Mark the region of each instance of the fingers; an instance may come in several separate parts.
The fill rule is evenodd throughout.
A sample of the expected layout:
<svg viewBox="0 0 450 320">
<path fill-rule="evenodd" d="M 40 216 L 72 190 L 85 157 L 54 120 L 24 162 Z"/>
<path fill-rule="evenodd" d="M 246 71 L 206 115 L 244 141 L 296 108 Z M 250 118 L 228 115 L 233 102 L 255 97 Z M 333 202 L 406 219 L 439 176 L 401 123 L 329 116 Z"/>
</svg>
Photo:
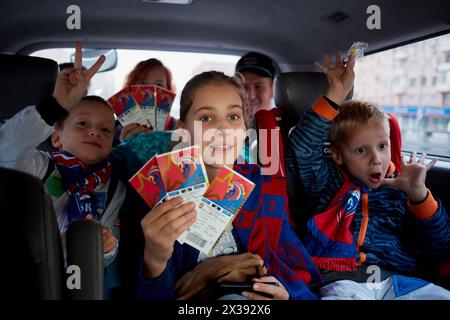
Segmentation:
<svg viewBox="0 0 450 320">
<path fill-rule="evenodd" d="M 343 66 L 343 62 L 342 53 L 339 49 L 336 53 L 336 66 L 342 67 Z"/>
<path fill-rule="evenodd" d="M 386 178 L 381 182 L 381 186 L 389 186 L 394 187 L 395 185 L 396 178 Z"/>
<path fill-rule="evenodd" d="M 170 233 L 174 232 L 180 228 L 186 223 L 194 218 L 196 214 L 195 209 L 195 204 L 192 202 L 187 202 L 176 208 L 171 210 L 162 216 L 157 220 L 155 220 L 154 225 L 155 230 L 159 230 L 162 232 L 170 234 Z"/>
<path fill-rule="evenodd" d="M 437 163 L 438 159 L 434 158 L 427 164 L 425 164 L 426 159 L 427 155 L 425 152 L 421 154 L 420 158 L 416 160 L 416 152 L 412 152 L 409 159 L 408 164 L 418 163 L 419 164 L 425 165 L 427 171 L 429 170 Z"/>
<path fill-rule="evenodd" d="M 409 159 L 408 164 L 411 164 L 415 162 L 416 154 L 416 152 L 412 152 Z"/>
<path fill-rule="evenodd" d="M 426 155 L 427 155 L 426 153 L 422 153 L 422 154 L 419 160 L 418 159 L 418 163 L 424 164 L 425 163 Z"/>
<path fill-rule="evenodd" d="M 75 46 L 75 59 L 74 68 L 76 69 L 80 69 L 81 71 L 82 65 L 82 46 L 80 41 L 76 41 Z"/>
<path fill-rule="evenodd" d="M 281 300 L 285 300 L 289 299 L 289 294 L 282 284 L 274 277 L 272 276 L 266 276 L 268 277 L 254 278 L 253 281 L 255 282 L 253 286 L 253 290 L 265 293 L 267 295 L 271 295 L 274 299 Z M 262 282 L 272 282 L 276 284 L 266 284 Z"/>
<path fill-rule="evenodd" d="M 324 54 L 323 57 L 324 62 L 327 67 L 332 66 L 330 65 L 334 65 L 333 64 L 332 60 L 329 54 Z"/>
<path fill-rule="evenodd" d="M 151 131 L 150 127 L 145 125 L 142 125 L 138 123 L 132 123 L 128 125 L 126 125 L 122 130 L 119 138 L 121 142 L 129 137 L 136 135 L 141 132 L 147 132 Z"/>
<path fill-rule="evenodd" d="M 103 63 L 105 62 L 106 58 L 104 55 L 101 55 L 93 66 L 86 71 L 86 81 L 89 81 L 97 72 Z"/>
<path fill-rule="evenodd" d="M 430 163 L 429 162 L 426 166 L 427 170 L 429 170 L 435 165 L 438 160 L 439 159 L 433 158 Z"/>
<path fill-rule="evenodd" d="M 178 228 L 184 223 L 195 215 L 195 204 L 192 202 L 186 202 L 179 206 L 168 211 L 163 215 L 158 218 L 158 219 L 154 221 L 155 229 L 157 230 L 161 230 L 167 227 L 174 229 Z M 176 221 L 181 218 L 181 221 Z"/>
<path fill-rule="evenodd" d="M 183 199 L 181 197 L 177 197 L 172 199 L 168 200 L 161 204 L 155 207 L 142 219 L 147 221 L 147 223 L 151 223 L 157 219 L 164 214 L 183 203 Z"/>
<path fill-rule="evenodd" d="M 132 123 L 123 127 L 122 129 L 119 137 L 120 141 L 122 141 L 129 137 L 130 134 L 134 129 L 139 128 L 140 124 L 138 123 Z"/>
<path fill-rule="evenodd" d="M 329 69 L 319 63 L 317 60 L 315 63 L 314 61 L 314 65 L 322 72 L 326 74 L 328 70 Z"/>
<path fill-rule="evenodd" d="M 181 204 L 183 202 L 171 202 L 169 200 L 155 208 L 144 218 L 146 220 L 140 223 L 151 225 L 151 229 L 155 232 L 167 231 L 167 229 L 174 230 L 180 228 L 187 221 L 195 217 L 195 204 L 192 202 L 188 202 Z M 170 203 L 166 206 L 163 206 L 168 203 Z M 177 220 L 181 218 L 181 220 Z"/>
<path fill-rule="evenodd" d="M 191 212 L 190 212 L 179 219 L 176 220 L 171 224 L 167 226 L 163 230 L 163 232 L 167 232 L 167 234 L 171 235 L 173 239 L 176 239 L 191 226 L 195 223 L 196 219 L 196 212 L 195 211 Z"/>
<path fill-rule="evenodd" d="M 346 66 L 346 70 L 349 72 L 353 72 L 355 64 L 356 59 L 354 54 L 351 54 L 347 62 Z"/>
<path fill-rule="evenodd" d="M 330 57 L 328 54 L 324 54 L 323 57 L 324 64 L 322 65 L 319 61 L 315 61 L 314 63 L 317 68 L 322 72 L 326 74 L 331 66 L 332 66 L 332 62 Z"/>
</svg>

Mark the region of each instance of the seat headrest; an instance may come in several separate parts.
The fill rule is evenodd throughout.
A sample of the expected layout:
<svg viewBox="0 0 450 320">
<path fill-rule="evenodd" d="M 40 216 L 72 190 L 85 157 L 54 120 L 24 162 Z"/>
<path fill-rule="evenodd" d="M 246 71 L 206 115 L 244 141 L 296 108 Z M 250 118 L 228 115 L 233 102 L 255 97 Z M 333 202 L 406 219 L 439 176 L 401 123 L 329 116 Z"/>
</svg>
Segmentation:
<svg viewBox="0 0 450 320">
<path fill-rule="evenodd" d="M 2 102 L 0 108 L 0 121 L 8 119 L 27 106 L 37 104 L 47 97 L 52 94 L 58 73 L 58 66 L 56 62 L 52 60 L 43 58 L 17 55 L 0 54 L 0 88 L 2 88 Z"/>
<path fill-rule="evenodd" d="M 329 86 L 326 75 L 322 73 L 314 72 L 290 72 L 280 74 L 275 78 L 274 85 L 274 93 L 275 103 L 285 114 L 296 115 L 299 119 L 308 110 L 319 97 L 325 94 Z M 347 97 L 347 99 L 351 99 L 353 93 L 353 89 Z"/>
</svg>

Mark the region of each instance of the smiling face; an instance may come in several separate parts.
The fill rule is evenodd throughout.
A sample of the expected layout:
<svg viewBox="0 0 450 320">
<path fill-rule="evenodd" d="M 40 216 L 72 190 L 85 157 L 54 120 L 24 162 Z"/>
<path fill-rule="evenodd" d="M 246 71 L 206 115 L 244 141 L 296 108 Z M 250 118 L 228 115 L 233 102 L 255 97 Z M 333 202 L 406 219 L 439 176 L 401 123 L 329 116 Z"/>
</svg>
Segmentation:
<svg viewBox="0 0 450 320">
<path fill-rule="evenodd" d="M 254 114 L 260 110 L 271 110 L 271 100 L 273 97 L 273 80 L 268 77 L 264 77 L 250 71 L 243 71 L 242 74 L 245 79 L 245 86 L 247 93 L 247 97 L 250 104 L 250 108 Z"/>
<path fill-rule="evenodd" d="M 56 129 L 52 136 L 52 142 L 53 146 L 61 150 L 69 152 L 85 163 L 90 165 L 98 163 L 108 158 L 111 152 L 115 125 L 113 112 L 109 107 L 100 102 L 86 100 L 82 100 L 78 105 L 71 109 L 68 116 Z"/>
<path fill-rule="evenodd" d="M 199 130 L 199 125 L 201 122 L 201 147 L 204 160 L 207 169 L 219 169 L 224 165 L 233 165 L 238 156 L 243 144 L 245 136 L 245 129 L 243 102 L 236 89 L 232 85 L 222 82 L 201 85 L 193 93 L 193 97 L 192 104 L 187 113 L 184 121 L 180 122 L 180 126 L 186 129 L 190 132 L 192 139 L 195 137 L 195 130 Z"/>
<path fill-rule="evenodd" d="M 336 147 L 332 148 L 332 157 L 338 165 L 344 165 L 350 174 L 361 181 L 365 186 L 371 189 L 375 189 L 380 186 L 388 170 L 391 158 L 389 133 L 386 126 L 386 120 L 373 118 L 366 123 L 359 123 L 345 131 L 342 142 Z"/>
</svg>

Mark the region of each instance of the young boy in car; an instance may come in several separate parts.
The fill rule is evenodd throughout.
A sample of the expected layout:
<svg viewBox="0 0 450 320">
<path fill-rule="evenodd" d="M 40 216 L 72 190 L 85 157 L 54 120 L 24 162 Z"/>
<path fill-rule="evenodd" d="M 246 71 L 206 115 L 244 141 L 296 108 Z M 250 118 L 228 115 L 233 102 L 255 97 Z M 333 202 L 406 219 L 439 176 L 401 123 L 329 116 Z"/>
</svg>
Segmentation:
<svg viewBox="0 0 450 320">
<path fill-rule="evenodd" d="M 81 45 L 77 42 L 76 51 L 76 60 L 74 68 L 63 69 L 58 76 L 53 95 L 39 105 L 27 107 L 12 118 L 0 128 L 0 165 L 29 173 L 42 179 L 53 202 L 59 228 L 63 240 L 69 223 L 73 220 L 86 218 L 98 220 L 102 226 L 104 261 L 107 267 L 117 256 L 119 230 L 116 223 L 118 213 L 125 196 L 125 186 L 110 179 L 112 169 L 108 159 L 111 152 L 114 130 L 114 112 L 104 99 L 94 96 L 84 96 L 88 83 L 104 61 L 102 56 L 88 71 L 81 68 Z M 35 148 L 51 135 L 52 144 L 58 151 L 48 154 Z"/>
<path fill-rule="evenodd" d="M 355 60 L 352 56 L 345 66 L 338 52 L 335 64 L 327 54 L 324 58 L 325 65 L 316 62 L 316 66 L 326 74 L 330 85 L 327 93 L 303 117 L 289 136 L 296 162 L 289 165 L 295 165 L 305 190 L 315 210 L 315 215 L 308 221 L 307 232 L 304 243 L 314 262 L 323 272 L 325 285 L 320 289 L 321 299 L 450 299 L 450 292 L 429 282 L 410 277 L 418 268 L 418 257 L 444 258 L 450 256 L 450 223 L 448 215 L 439 200 L 435 200 L 425 184 L 426 173 L 435 164 L 436 160 L 426 164 L 424 154 L 417 162 L 414 152 L 397 176 L 390 176 L 394 169 L 391 160 L 388 118 L 386 114 L 370 103 L 355 101 L 343 102 L 353 85 Z M 331 145 L 331 156 L 324 152 L 324 144 L 329 141 Z"/>
</svg>

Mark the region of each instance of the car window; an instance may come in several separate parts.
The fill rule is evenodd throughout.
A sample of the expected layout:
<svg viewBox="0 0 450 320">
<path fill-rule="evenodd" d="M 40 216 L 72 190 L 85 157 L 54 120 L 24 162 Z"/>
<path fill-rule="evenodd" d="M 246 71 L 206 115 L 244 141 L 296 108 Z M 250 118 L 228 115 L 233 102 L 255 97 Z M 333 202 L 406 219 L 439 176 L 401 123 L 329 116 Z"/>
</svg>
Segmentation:
<svg viewBox="0 0 450 320">
<path fill-rule="evenodd" d="M 402 131 L 403 151 L 411 151 L 426 152 L 431 155 L 439 156 L 443 160 L 450 161 L 450 34 L 414 43 L 366 56 L 358 61 L 355 68 L 356 77 L 354 95 L 354 99 L 368 100 L 375 103 L 387 112 L 394 114 L 398 120 Z"/>
<path fill-rule="evenodd" d="M 118 62 L 116 68 L 105 72 L 97 73 L 91 81 L 91 85 L 88 94 L 97 95 L 107 99 L 121 89 L 122 89 L 127 75 L 139 61 L 154 58 L 161 60 L 165 66 L 169 68 L 172 73 L 177 95 L 172 108 L 171 115 L 178 119 L 179 115 L 179 101 L 182 90 L 186 82 L 196 74 L 204 71 L 213 70 L 222 71 L 229 75 L 233 75 L 235 65 L 240 57 L 232 55 L 199 53 L 164 51 L 136 50 L 127 50 L 117 49 Z M 55 60 L 58 63 L 70 62 L 71 56 L 74 52 L 74 48 L 60 48 L 56 49 L 46 49 L 37 51 L 31 54 L 33 56 L 43 57 Z"/>
</svg>

